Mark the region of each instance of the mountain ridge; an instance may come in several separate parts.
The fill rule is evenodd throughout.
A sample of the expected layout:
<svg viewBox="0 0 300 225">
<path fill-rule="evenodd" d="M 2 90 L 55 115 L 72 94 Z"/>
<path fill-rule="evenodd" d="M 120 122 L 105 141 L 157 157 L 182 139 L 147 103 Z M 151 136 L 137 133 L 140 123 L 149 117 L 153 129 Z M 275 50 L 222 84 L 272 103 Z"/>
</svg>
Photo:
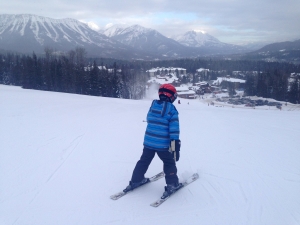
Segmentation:
<svg viewBox="0 0 300 225">
<path fill-rule="evenodd" d="M 56 19 L 30 14 L 0 14 L 0 49 L 8 51 L 13 51 L 23 53 L 32 53 L 43 54 L 46 47 L 51 48 L 58 52 L 67 52 L 75 48 L 80 47 L 84 48 L 90 57 L 99 57 L 125 59 L 159 60 L 164 59 L 192 58 L 208 56 L 225 56 L 231 54 L 242 54 L 252 51 L 242 46 L 223 43 L 216 38 L 206 33 L 202 33 L 194 31 L 189 31 L 176 37 L 168 38 L 152 28 L 146 28 L 136 24 L 131 26 L 125 25 L 114 25 L 102 31 L 97 31 L 91 28 L 88 23 L 84 23 L 72 18 Z"/>
<path fill-rule="evenodd" d="M 269 51 L 273 51 L 290 50 L 300 50 L 300 39 L 298 40 L 292 41 L 288 41 L 280 42 L 269 44 L 261 48 L 254 52 Z"/>
<path fill-rule="evenodd" d="M 181 35 L 177 36 L 173 36 L 172 38 L 182 44 L 186 46 L 193 47 L 201 47 L 207 44 L 209 45 L 214 44 L 219 44 L 223 43 L 216 38 L 206 33 L 202 32 L 198 32 L 194 30 L 191 31 L 189 31 Z"/>
<path fill-rule="evenodd" d="M 106 29 L 102 32 L 112 38 L 126 45 L 143 50 L 153 52 L 155 51 L 170 57 L 178 55 L 195 57 L 208 55 L 238 53 L 245 52 L 246 48 L 240 46 L 223 43 L 219 41 L 219 40 L 208 34 L 205 34 L 206 40 L 201 42 L 200 38 L 197 39 L 197 34 L 190 38 L 189 42 L 197 42 L 197 44 L 186 44 L 186 36 L 191 33 L 188 32 L 181 36 L 177 39 L 173 37 L 169 38 L 163 35 L 157 31 L 153 29 L 149 28 L 145 28 L 139 25 L 133 25 L 129 26 L 117 24 Z M 164 51 L 168 54 L 162 52 Z"/>
<path fill-rule="evenodd" d="M 49 47 L 59 51 L 65 52 L 73 49 L 77 47 L 85 48 L 90 56 L 101 57 L 113 57 L 127 59 L 170 59 L 188 57 L 197 57 L 207 55 L 233 53 L 237 51 L 228 50 L 223 48 L 197 47 L 193 47 L 185 46 L 174 40 L 166 37 L 155 30 L 150 28 L 146 28 L 139 25 L 135 25 L 116 30 L 110 34 L 106 32 L 98 32 L 90 28 L 88 24 L 71 18 L 61 19 L 56 19 L 28 14 L 0 14 L 0 48 L 5 50 L 16 51 L 23 53 L 31 53 L 29 52 L 43 53 L 45 47 Z"/>
<path fill-rule="evenodd" d="M 114 56 L 117 54 L 125 56 L 128 52 L 132 51 L 132 49 L 112 39 L 89 28 L 88 25 L 77 20 L 69 18 L 63 19 L 54 19 L 28 14 L 20 14 L 16 15 L 2 14 L 0 17 L 0 48 L 7 50 L 16 51 L 24 53 L 32 52 L 33 51 L 37 53 L 43 53 L 45 47 L 50 47 L 60 51 L 68 51 L 77 47 L 83 47 L 88 51 L 90 55 L 107 56 L 107 57 Z"/>
</svg>

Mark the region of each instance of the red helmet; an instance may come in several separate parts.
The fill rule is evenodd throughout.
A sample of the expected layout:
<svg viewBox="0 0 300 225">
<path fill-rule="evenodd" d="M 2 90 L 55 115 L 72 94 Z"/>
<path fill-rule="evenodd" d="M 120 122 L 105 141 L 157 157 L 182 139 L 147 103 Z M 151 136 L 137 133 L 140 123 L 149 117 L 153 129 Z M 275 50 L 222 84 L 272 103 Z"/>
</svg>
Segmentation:
<svg viewBox="0 0 300 225">
<path fill-rule="evenodd" d="M 165 96 L 169 97 L 169 98 L 172 103 L 176 100 L 177 96 L 177 92 L 175 87 L 173 85 L 169 84 L 165 84 L 161 85 L 158 92 L 159 96 L 161 95 L 165 95 Z"/>
</svg>

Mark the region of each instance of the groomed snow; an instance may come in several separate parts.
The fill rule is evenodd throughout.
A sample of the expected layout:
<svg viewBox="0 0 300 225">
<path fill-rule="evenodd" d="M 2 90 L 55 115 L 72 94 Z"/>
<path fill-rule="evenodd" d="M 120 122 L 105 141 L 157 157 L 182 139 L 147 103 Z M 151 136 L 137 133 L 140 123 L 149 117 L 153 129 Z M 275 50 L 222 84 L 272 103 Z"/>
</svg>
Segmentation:
<svg viewBox="0 0 300 225">
<path fill-rule="evenodd" d="M 175 103 L 180 115 L 182 148 L 180 161 L 177 163 L 179 176 L 181 180 L 196 172 L 200 174 L 200 179 L 179 192 L 158 208 L 154 208 L 148 205 L 162 195 L 164 184 L 163 179 L 139 189 L 116 201 L 111 200 L 109 196 L 121 190 L 128 184 L 132 170 L 142 151 L 143 137 L 146 125 L 143 121 L 151 103 L 151 99 L 139 100 L 126 100 L 22 89 L 18 87 L 0 85 L 0 152 L 0 224 L 7 225 L 48 225 L 135 224 L 143 224 L 247 225 L 300 225 L 300 125 L 299 111 L 261 110 L 252 110 L 224 107 L 213 107 L 196 100 L 182 100 L 180 105 Z M 146 175 L 150 176 L 162 171 L 162 162 L 156 157 L 153 161 Z"/>
</svg>

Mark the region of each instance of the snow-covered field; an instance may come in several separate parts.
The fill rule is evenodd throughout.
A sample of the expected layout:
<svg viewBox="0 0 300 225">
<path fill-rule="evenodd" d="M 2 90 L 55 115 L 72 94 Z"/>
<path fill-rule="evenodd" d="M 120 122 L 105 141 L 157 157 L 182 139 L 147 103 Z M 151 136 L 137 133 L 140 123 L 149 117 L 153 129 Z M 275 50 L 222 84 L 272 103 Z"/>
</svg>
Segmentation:
<svg viewBox="0 0 300 225">
<path fill-rule="evenodd" d="M 139 101 L 96 97 L 22 89 L 18 87 L 0 85 L 0 225 L 53 225 L 148 224 L 247 225 L 300 225 L 300 111 L 270 110 L 249 110 L 226 107 L 213 107 L 196 100 L 190 100 L 188 104 L 175 104 L 179 112 L 182 144 L 181 157 L 178 163 L 178 174 L 181 180 L 196 172 L 200 174 L 200 179 L 179 192 L 158 208 L 154 208 L 148 205 L 162 195 L 164 184 L 164 179 L 145 186 L 116 201 L 111 200 L 109 196 L 121 190 L 127 185 L 136 162 L 139 158 L 142 151 L 143 137 L 146 125 L 143 121 L 151 103 L 150 99 Z M 162 171 L 162 162 L 156 156 L 146 175 L 150 176 Z"/>
</svg>

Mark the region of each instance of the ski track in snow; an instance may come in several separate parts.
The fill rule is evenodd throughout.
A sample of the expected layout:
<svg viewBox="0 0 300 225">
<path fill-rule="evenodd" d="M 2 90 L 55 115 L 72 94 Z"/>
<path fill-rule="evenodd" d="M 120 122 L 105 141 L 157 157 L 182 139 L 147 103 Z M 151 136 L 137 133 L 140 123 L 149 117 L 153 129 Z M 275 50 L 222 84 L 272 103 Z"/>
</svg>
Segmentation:
<svg viewBox="0 0 300 225">
<path fill-rule="evenodd" d="M 76 148 L 78 144 L 79 144 L 81 140 L 84 135 L 79 135 L 81 136 L 76 137 L 70 144 L 67 148 L 63 149 L 61 153 L 61 160 L 62 160 L 60 165 L 52 172 L 46 182 L 46 183 L 50 181 L 51 179 L 64 164 L 66 161 Z M 70 149 L 69 154 L 68 152 L 66 157 L 63 156 L 66 155 L 66 151 L 67 153 L 69 148 Z"/>
<path fill-rule="evenodd" d="M 26 213 L 26 212 L 30 206 L 39 195 L 42 190 L 43 192 L 43 188 L 52 178 L 59 170 L 62 167 L 69 157 L 73 152 L 74 151 L 84 135 L 80 135 L 70 142 L 69 146 L 62 150 L 61 155 L 61 162 L 54 170 L 49 176 L 46 180 L 44 184 L 40 187 L 35 187 L 33 191 L 35 192 L 34 196 L 32 198 L 28 204 L 28 205 L 21 213 L 12 224 L 16 224 L 21 216 Z M 43 147 L 47 146 L 47 144 L 43 146 L 40 146 L 37 150 L 42 148 Z M 52 140 L 54 140 L 54 138 L 49 139 Z"/>
<path fill-rule="evenodd" d="M 142 143 L 146 125 L 143 121 L 152 100 L 135 101 L 29 90 L 8 86 L 0 85 L 0 100 L 1 104 L 0 119 L 0 147 L 1 151 L 0 166 L 0 224 L 10 225 L 38 224 L 80 224 L 177 224 L 230 225 L 234 224 L 245 225 L 300 225 L 300 183 L 299 146 L 300 122 L 299 111 L 253 110 L 249 109 L 209 107 L 201 102 L 181 99 L 182 105 L 175 104 L 179 112 L 182 146 L 180 160 L 177 164 L 179 177 L 181 181 L 197 171 L 199 175 L 199 179 L 173 196 L 158 208 L 148 206 L 162 194 L 165 183 L 164 179 L 155 182 L 136 190 L 116 201 L 109 200 L 110 195 L 121 190 L 127 185 L 136 162 L 139 158 L 142 150 Z M 162 170 L 162 162 L 156 156 L 145 176 L 151 176 Z"/>
</svg>

